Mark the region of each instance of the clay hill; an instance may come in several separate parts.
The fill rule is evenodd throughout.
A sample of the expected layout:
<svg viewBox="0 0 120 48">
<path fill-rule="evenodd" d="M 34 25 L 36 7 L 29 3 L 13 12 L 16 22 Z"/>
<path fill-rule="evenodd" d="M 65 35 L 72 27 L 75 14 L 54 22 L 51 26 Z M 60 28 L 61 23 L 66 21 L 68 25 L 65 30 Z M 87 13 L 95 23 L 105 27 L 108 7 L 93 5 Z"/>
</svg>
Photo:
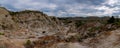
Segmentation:
<svg viewBox="0 0 120 48">
<path fill-rule="evenodd" d="M 93 16 L 89 17 L 58 17 L 50 16 L 42 12 L 33 10 L 25 10 L 16 12 L 7 10 L 6 8 L 2 7 L 0 7 L 0 48 L 120 48 L 120 42 L 119 44 L 120 38 L 120 19 L 118 18 L 113 17 L 115 16 L 109 17 L 97 17 Z"/>
</svg>

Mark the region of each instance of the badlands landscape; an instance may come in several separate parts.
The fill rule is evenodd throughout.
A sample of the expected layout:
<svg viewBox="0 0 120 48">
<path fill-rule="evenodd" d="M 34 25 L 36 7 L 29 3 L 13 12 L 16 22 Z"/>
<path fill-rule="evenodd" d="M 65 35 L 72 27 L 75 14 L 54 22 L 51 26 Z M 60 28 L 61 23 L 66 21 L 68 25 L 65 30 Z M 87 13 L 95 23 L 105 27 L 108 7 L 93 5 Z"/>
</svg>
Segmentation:
<svg viewBox="0 0 120 48">
<path fill-rule="evenodd" d="M 3 7 L 0 7 L 0 48 L 120 48 L 120 19 L 116 17 L 113 16 L 109 17 L 108 16 L 102 17 L 97 17 L 93 16 L 87 17 L 60 17 L 50 16 L 40 11 L 30 10 L 26 10 L 14 12 L 15 11 L 10 11 L 7 9 Z"/>
</svg>

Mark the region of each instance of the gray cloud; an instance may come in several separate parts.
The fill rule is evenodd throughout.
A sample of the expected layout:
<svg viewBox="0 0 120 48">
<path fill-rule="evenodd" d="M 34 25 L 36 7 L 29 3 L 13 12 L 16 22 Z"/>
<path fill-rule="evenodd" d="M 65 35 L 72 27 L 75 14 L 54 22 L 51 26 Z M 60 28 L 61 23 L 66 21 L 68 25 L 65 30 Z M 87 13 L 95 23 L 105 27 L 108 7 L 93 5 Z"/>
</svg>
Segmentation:
<svg viewBox="0 0 120 48">
<path fill-rule="evenodd" d="M 120 1 L 118 0 L 0 0 L 0 4 L 1 4 L 6 7 L 10 9 L 10 10 L 17 11 L 26 9 L 39 10 L 44 12 L 48 14 L 49 15 L 62 17 L 60 16 L 84 16 L 95 15 L 99 16 L 97 15 L 119 15 L 120 11 L 119 6 L 120 8 Z"/>
</svg>

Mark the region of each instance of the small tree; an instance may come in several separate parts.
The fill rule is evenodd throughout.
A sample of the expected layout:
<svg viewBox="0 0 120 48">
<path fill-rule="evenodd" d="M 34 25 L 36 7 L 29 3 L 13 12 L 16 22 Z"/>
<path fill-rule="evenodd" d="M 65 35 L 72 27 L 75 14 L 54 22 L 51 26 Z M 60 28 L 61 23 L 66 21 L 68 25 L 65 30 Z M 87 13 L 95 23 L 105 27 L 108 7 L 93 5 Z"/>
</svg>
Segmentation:
<svg viewBox="0 0 120 48">
<path fill-rule="evenodd" d="M 115 19 L 113 15 L 107 22 L 110 23 L 115 23 Z"/>
</svg>

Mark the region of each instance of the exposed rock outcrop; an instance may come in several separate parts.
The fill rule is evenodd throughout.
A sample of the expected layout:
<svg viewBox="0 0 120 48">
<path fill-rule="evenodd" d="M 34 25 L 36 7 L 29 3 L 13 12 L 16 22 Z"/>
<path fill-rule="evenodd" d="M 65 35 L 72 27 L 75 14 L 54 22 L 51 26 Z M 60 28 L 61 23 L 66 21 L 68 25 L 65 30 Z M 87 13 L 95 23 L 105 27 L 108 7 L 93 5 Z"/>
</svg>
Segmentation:
<svg viewBox="0 0 120 48">
<path fill-rule="evenodd" d="M 16 12 L 9 11 L 4 8 L 0 8 L 0 30 L 1 32 L 5 32 L 7 37 L 14 38 L 14 37 L 17 38 L 28 38 L 32 36 L 41 37 L 39 36 L 50 35 L 60 32 L 62 31 L 60 31 L 62 27 L 60 22 L 59 21 L 56 17 L 50 17 L 42 12 L 39 11 L 27 10 Z M 11 36 L 8 36 L 9 35 Z"/>
</svg>

